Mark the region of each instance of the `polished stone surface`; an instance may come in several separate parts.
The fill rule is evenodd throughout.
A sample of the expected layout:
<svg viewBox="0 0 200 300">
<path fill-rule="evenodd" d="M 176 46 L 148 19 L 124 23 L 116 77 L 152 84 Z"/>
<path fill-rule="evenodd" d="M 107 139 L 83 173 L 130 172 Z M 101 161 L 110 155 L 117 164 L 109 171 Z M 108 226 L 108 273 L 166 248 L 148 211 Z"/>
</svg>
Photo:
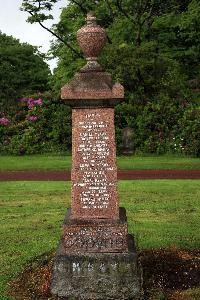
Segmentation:
<svg viewBox="0 0 200 300">
<path fill-rule="evenodd" d="M 72 114 L 72 138 L 73 142 L 72 147 L 72 179 L 72 219 L 94 219 L 98 218 L 115 219 L 119 219 L 118 207 L 117 180 L 116 153 L 116 149 L 114 131 L 114 108 L 89 108 L 85 109 L 73 109 Z"/>
</svg>

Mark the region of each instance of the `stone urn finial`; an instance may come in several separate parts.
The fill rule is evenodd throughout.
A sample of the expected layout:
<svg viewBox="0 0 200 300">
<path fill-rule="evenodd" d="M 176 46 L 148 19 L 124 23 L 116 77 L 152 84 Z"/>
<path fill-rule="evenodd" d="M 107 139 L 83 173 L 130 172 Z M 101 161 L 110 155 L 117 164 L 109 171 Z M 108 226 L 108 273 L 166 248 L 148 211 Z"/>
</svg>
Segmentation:
<svg viewBox="0 0 200 300">
<path fill-rule="evenodd" d="M 87 19 L 86 17 L 87 24 L 80 29 L 77 33 L 77 39 L 80 46 L 86 58 L 87 62 L 86 66 L 83 67 L 81 71 L 83 72 L 92 71 L 101 71 L 102 69 L 98 62 L 97 61 L 99 55 L 106 43 L 107 37 L 105 30 L 98 25 L 97 25 L 96 21 L 96 17 L 94 13 L 91 12 L 87 14 Z"/>
</svg>

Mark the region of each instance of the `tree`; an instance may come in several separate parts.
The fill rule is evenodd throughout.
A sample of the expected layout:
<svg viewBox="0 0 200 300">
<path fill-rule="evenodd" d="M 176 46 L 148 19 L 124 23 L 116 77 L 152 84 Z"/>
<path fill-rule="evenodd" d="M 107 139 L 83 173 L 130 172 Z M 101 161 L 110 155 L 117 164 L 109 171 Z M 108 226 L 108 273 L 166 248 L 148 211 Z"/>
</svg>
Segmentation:
<svg viewBox="0 0 200 300">
<path fill-rule="evenodd" d="M 38 23 L 42 28 L 46 30 L 54 36 L 63 43 L 75 54 L 79 57 L 83 57 L 82 56 L 77 50 L 72 47 L 70 43 L 67 42 L 65 38 L 60 35 L 59 34 L 56 30 L 51 29 L 45 26 L 43 23 L 46 20 L 53 19 L 53 17 L 50 13 L 51 10 L 53 6 L 59 0 L 23 0 L 21 8 L 21 10 L 28 12 L 30 16 L 28 17 L 27 21 L 31 23 Z"/>
<path fill-rule="evenodd" d="M 76 32 L 85 22 L 86 12 L 95 11 L 99 24 L 106 28 L 109 40 L 100 57 L 101 63 L 113 76 L 115 80 L 119 81 L 125 86 L 126 94 L 126 103 L 116 108 L 116 126 L 119 133 L 123 127 L 129 126 L 134 127 L 137 147 L 141 149 L 157 151 L 161 150 L 159 139 L 162 140 L 162 152 L 167 149 L 167 143 L 172 143 L 170 139 L 177 133 L 177 129 L 180 125 L 183 113 L 191 105 L 195 112 L 194 116 L 198 116 L 196 110 L 199 105 L 200 92 L 199 88 L 200 80 L 200 2 L 195 0 L 87 0 L 69 0 L 67 6 L 62 11 L 59 23 L 53 26 L 53 33 L 60 37 L 52 45 L 51 50 L 53 55 L 59 58 L 58 65 L 52 78 L 51 84 L 55 91 L 59 91 L 64 84 L 71 79 L 74 74 L 85 62 L 77 53 L 80 51 L 76 40 Z M 31 5 L 31 22 L 41 22 L 50 16 L 50 10 L 45 8 L 48 3 L 58 1 L 38 0 L 23 0 Z M 160 127 L 155 130 L 156 126 L 150 126 L 154 132 L 152 136 L 145 133 L 149 120 L 160 120 Z M 169 113 L 169 122 L 163 122 L 159 112 Z M 152 148 L 152 140 L 155 146 Z M 184 135 L 184 128 L 181 133 Z"/>
<path fill-rule="evenodd" d="M 31 94 L 45 91 L 47 89 L 50 72 L 48 65 L 44 61 L 44 56 L 37 49 L 37 48 L 25 43 L 21 43 L 16 39 L 0 32 L 0 111 L 2 112 L 11 111 L 16 108 L 18 99 L 24 96 L 30 96 Z"/>
<path fill-rule="evenodd" d="M 53 6 L 58 0 L 24 0 L 21 8 L 30 14 L 28 21 L 32 23 L 36 22 L 56 36 L 57 40 L 52 47 L 53 55 L 59 57 L 59 64 L 54 77 L 54 86 L 57 91 L 63 83 L 71 78 L 73 74 L 83 63 L 76 41 L 76 32 L 84 23 L 84 19 L 87 12 L 91 10 L 95 11 L 99 20 L 100 25 L 104 26 L 107 30 L 110 43 L 106 48 L 102 57 L 102 63 L 108 67 L 115 77 L 122 81 L 125 85 L 127 91 L 135 92 L 144 104 L 148 98 L 158 93 L 162 90 L 168 91 L 175 96 L 175 94 L 181 94 L 185 96 L 189 94 L 187 90 L 191 75 L 187 72 L 190 68 L 184 68 L 186 62 L 188 66 L 192 63 L 195 67 L 195 76 L 199 76 L 199 69 L 196 62 L 199 58 L 199 10 L 200 4 L 195 0 L 168 0 L 163 2 L 162 0 L 97 0 L 93 1 L 89 0 L 70 0 L 66 8 L 63 9 L 59 23 L 51 29 L 45 27 L 43 21 L 54 18 L 50 13 Z M 173 76 L 182 77 L 177 83 L 177 80 L 172 81 Z"/>
</svg>

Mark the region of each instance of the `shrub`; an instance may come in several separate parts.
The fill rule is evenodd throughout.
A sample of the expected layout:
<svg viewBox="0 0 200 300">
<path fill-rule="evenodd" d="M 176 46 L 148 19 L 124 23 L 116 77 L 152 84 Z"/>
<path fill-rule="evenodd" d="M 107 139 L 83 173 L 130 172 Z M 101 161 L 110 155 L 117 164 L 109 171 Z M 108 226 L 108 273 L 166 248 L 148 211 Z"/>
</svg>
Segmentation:
<svg viewBox="0 0 200 300">
<path fill-rule="evenodd" d="M 53 101 L 47 98 L 43 100 L 40 98 L 24 98 L 19 101 L 20 108 L 9 124 L 0 124 L 0 134 L 1 138 L 0 147 L 0 152 L 3 153 L 19 155 L 49 152 L 54 152 L 67 151 L 71 146 L 71 113 L 68 107 L 58 101 Z M 5 123 L 5 117 L 2 123 Z"/>
<path fill-rule="evenodd" d="M 200 156 L 200 109 L 196 103 L 190 103 L 184 99 L 171 99 L 167 96 L 161 95 L 151 101 L 148 101 L 146 105 L 142 106 L 131 104 L 120 104 L 116 110 L 116 137 L 118 154 L 122 152 L 121 135 L 122 134 L 121 127 L 130 127 L 134 129 L 134 146 L 136 152 L 141 153 L 152 153 L 161 154 L 168 153 Z"/>
<path fill-rule="evenodd" d="M 116 134 L 117 154 L 123 153 L 123 145 L 122 140 L 123 128 L 130 127 L 134 129 L 134 148 L 136 153 L 152 153 L 161 154 L 168 153 L 200 156 L 200 107 L 196 104 L 190 103 L 184 99 L 172 99 L 165 95 L 161 95 L 148 102 L 144 105 L 140 105 L 138 101 L 130 103 L 122 103 L 117 106 L 115 112 Z M 42 99 L 36 97 L 24 98 L 19 102 L 20 108 L 14 117 L 8 116 L 0 115 L 0 153 L 14 154 L 16 155 L 57 152 L 66 152 L 71 150 L 71 109 L 58 100 L 52 100 L 48 95 Z"/>
</svg>

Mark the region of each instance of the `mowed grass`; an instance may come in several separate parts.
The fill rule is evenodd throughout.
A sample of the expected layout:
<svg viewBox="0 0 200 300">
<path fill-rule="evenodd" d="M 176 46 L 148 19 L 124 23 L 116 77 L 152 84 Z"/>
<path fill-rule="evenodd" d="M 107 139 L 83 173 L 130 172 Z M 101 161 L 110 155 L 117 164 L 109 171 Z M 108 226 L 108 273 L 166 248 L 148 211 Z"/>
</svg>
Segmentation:
<svg viewBox="0 0 200 300">
<path fill-rule="evenodd" d="M 119 185 L 119 192 L 120 204 L 126 208 L 129 226 L 129 232 L 134 233 L 138 248 L 151 248 L 168 247 L 173 246 L 185 249 L 194 249 L 200 247 L 200 180 L 161 180 L 147 181 L 143 180 L 138 182 L 134 181 L 121 181 Z"/>
<path fill-rule="evenodd" d="M 70 170 L 71 168 L 71 156 L 61 156 L 53 155 L 49 156 L 45 155 L 28 155 L 26 156 L 0 156 L 0 171 L 21 170 Z"/>
<path fill-rule="evenodd" d="M 67 155 L 60 156 L 58 155 L 29 155 L 25 156 L 0 156 L 0 171 L 19 170 L 71 170 L 71 156 Z M 187 170 L 194 169 L 200 169 L 200 159 L 198 158 L 183 157 L 171 156 L 131 156 L 129 157 L 121 156 L 117 158 L 117 164 L 119 169 L 128 169 L 126 170 L 135 169 L 183 169 Z"/>
<path fill-rule="evenodd" d="M 0 246 L 0 299 L 3 300 L 13 299 L 3 295 L 6 288 L 6 283 L 18 273 L 27 262 L 44 253 L 56 249 L 61 233 L 61 228 L 66 210 L 70 203 L 70 182 L 0 182 L 0 237 L 1 241 Z M 185 249 L 194 249 L 200 247 L 200 238 L 199 234 L 200 222 L 200 181 L 196 180 L 153 180 L 151 181 L 123 181 L 119 182 L 119 190 L 120 206 L 124 206 L 127 211 L 129 226 L 129 232 L 134 233 L 138 249 L 166 247 L 174 246 Z"/>
<path fill-rule="evenodd" d="M 56 248 L 61 232 L 61 226 L 66 210 L 70 202 L 70 183 L 66 183 L 62 182 L 58 183 L 38 182 L 18 182 L 20 183 L 13 182 L 9 183 L 3 182 L 0 185 L 0 238 L 1 242 L 0 247 L 0 251 L 1 255 L 0 260 L 0 294 L 1 296 L 5 288 L 5 283 L 18 272 L 20 271 L 23 265 L 33 258 L 41 254 Z M 0 299 L 11 299 L 6 297 L 2 298 L 0 297 Z"/>
<path fill-rule="evenodd" d="M 128 157 L 120 156 L 122 157 L 117 157 L 117 164 L 119 169 L 124 169 L 128 170 L 135 169 L 166 169 L 171 170 L 169 169 L 186 170 L 200 170 L 200 158 L 183 157 L 171 156 L 132 156 Z"/>
</svg>

